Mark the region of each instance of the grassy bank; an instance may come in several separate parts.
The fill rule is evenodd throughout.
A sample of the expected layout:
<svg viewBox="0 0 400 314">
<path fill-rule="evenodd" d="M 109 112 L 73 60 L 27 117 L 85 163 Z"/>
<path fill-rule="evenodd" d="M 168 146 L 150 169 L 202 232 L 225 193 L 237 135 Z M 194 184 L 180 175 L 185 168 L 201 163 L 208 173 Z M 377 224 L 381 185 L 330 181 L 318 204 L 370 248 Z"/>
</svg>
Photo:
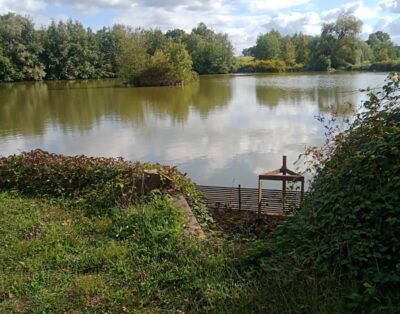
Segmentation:
<svg viewBox="0 0 400 314">
<path fill-rule="evenodd" d="M 215 238 L 203 241 L 184 237 L 182 231 L 182 217 L 179 210 L 171 206 L 167 200 L 157 195 L 149 196 L 142 204 L 122 210 L 114 208 L 107 216 L 88 216 L 85 211 L 60 202 L 50 202 L 44 199 L 24 198 L 14 193 L 0 193 L 0 313 L 7 313 L 182 313 L 177 310 L 189 313 L 228 313 L 287 312 L 291 311 L 315 313 L 333 312 L 339 289 L 329 281 L 318 281 L 299 268 L 282 262 L 269 266 L 261 267 L 252 263 L 248 253 L 255 247 L 248 243 L 227 241 L 221 238 Z"/>
</svg>

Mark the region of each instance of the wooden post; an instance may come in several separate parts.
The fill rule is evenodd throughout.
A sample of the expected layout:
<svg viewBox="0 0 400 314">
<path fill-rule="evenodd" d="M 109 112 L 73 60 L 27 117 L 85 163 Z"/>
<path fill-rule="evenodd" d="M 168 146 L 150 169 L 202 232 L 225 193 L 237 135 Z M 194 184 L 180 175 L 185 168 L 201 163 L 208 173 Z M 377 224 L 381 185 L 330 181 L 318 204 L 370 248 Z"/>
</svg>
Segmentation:
<svg viewBox="0 0 400 314">
<path fill-rule="evenodd" d="M 301 182 L 301 204 L 304 200 L 304 177 L 300 178 L 302 179 Z"/>
<path fill-rule="evenodd" d="M 286 190 L 286 180 L 283 180 L 282 185 L 282 209 L 284 212 L 285 208 Z M 284 155 L 283 158 L 283 163 L 282 168 L 281 170 L 283 175 L 286 175 L 287 173 L 287 156 Z"/>
<path fill-rule="evenodd" d="M 262 185 L 261 180 L 259 177 L 258 186 L 258 209 L 260 215 L 261 213 L 262 197 Z"/>
<path fill-rule="evenodd" d="M 239 210 L 240 210 L 242 209 L 241 202 L 242 204 L 241 199 L 241 186 L 239 183 L 238 187 L 238 191 L 239 205 Z"/>
</svg>

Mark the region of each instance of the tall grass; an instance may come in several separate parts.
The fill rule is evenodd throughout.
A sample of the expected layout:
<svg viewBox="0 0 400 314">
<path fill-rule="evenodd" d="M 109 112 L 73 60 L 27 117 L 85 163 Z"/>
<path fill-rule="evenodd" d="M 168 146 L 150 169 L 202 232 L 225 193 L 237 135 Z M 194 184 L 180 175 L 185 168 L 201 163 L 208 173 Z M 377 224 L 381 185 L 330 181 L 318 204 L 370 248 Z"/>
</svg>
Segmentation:
<svg viewBox="0 0 400 314">
<path fill-rule="evenodd" d="M 184 237 L 182 230 L 182 215 L 179 209 L 175 208 L 163 197 L 157 194 L 151 196 L 140 205 L 124 209 L 114 208 L 109 215 L 95 217 L 82 210 L 51 201 L 22 198 L 16 194 L 0 193 L 0 313 L 180 313 L 252 313 L 269 312 L 328 313 L 334 311 L 340 290 L 331 280 L 317 280 L 297 265 L 272 259 L 269 264 L 260 264 L 252 260 L 248 253 L 255 247 L 252 243 L 227 241 L 220 237 L 204 241 Z"/>
</svg>

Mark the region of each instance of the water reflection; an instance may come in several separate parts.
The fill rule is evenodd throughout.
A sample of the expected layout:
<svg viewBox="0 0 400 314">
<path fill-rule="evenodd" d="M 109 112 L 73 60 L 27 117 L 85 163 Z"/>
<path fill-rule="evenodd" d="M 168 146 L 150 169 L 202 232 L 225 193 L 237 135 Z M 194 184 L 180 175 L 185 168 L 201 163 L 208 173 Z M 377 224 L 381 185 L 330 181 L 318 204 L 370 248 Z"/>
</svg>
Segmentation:
<svg viewBox="0 0 400 314">
<path fill-rule="evenodd" d="M 83 154 L 105 156 L 123 156 L 129 159 L 164 163 L 177 165 L 199 183 L 227 185 L 238 184 L 252 186 L 256 185 L 256 175 L 261 172 L 280 167 L 281 155 L 286 154 L 290 161 L 294 161 L 307 144 L 318 145 L 323 142 L 323 128 L 314 118 L 315 114 L 326 113 L 333 104 L 343 118 L 356 107 L 345 103 L 358 104 L 362 96 L 357 89 L 382 84 L 385 74 L 364 73 L 331 75 L 320 74 L 229 76 L 214 76 L 202 77 L 199 83 L 182 88 L 124 88 L 115 80 L 0 84 L 0 154 L 4 155 L 39 147 L 46 150 L 67 154 Z"/>
<path fill-rule="evenodd" d="M 45 82 L 5 84 L 0 85 L 0 98 L 2 102 L 0 109 L 0 135 L 39 135 L 44 134 L 48 123 L 56 124 L 65 130 L 73 129 L 83 131 L 90 129 L 106 117 L 113 117 L 124 122 L 131 122 L 137 127 L 146 126 L 148 115 L 155 115 L 162 118 L 170 118 L 173 123 L 185 124 L 191 110 L 197 111 L 202 117 L 206 117 L 212 110 L 229 105 L 232 95 L 232 86 L 225 79 L 205 80 L 203 84 L 197 83 L 180 88 L 123 88 L 117 80 Z"/>
<path fill-rule="evenodd" d="M 288 75 L 266 77 L 258 80 L 256 87 L 256 95 L 258 104 L 262 106 L 267 106 L 271 108 L 288 103 L 301 106 L 305 103 L 311 102 L 317 104 L 320 112 L 323 113 L 334 111 L 340 116 L 345 117 L 354 112 L 356 105 L 359 105 L 353 101 L 358 100 L 360 88 L 364 88 L 370 84 L 376 84 L 376 80 L 372 80 L 373 75 L 367 75 L 366 80 L 360 82 L 358 78 L 362 74 L 353 75 L 349 74 L 333 75 L 296 75 L 286 74 Z"/>
</svg>

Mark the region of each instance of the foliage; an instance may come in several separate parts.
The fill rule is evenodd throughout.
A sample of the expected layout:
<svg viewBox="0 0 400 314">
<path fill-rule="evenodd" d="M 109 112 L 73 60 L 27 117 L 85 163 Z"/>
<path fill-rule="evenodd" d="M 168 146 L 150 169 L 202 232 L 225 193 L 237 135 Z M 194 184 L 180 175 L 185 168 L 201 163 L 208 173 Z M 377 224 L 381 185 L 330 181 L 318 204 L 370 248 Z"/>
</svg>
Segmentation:
<svg viewBox="0 0 400 314">
<path fill-rule="evenodd" d="M 287 37 L 283 39 L 282 46 L 282 57 L 286 64 L 290 66 L 294 65 L 296 62 L 296 53 L 294 44 L 292 42 L 289 37 Z"/>
<path fill-rule="evenodd" d="M 38 57 L 42 50 L 42 46 L 39 39 L 39 35 L 35 30 L 32 21 L 28 18 L 23 17 L 9 12 L 8 14 L 0 16 L 0 81 L 29 80 L 41 80 L 45 75 L 43 64 Z"/>
<path fill-rule="evenodd" d="M 165 50 L 169 67 L 169 73 L 175 82 L 179 82 L 179 81 L 183 82 L 192 80 L 193 76 L 192 69 L 192 61 L 190 56 L 184 44 L 178 43 L 169 42 L 167 45 Z"/>
<path fill-rule="evenodd" d="M 312 69 L 316 70 L 317 71 L 329 71 L 332 67 L 332 62 L 330 57 L 325 55 L 321 55 L 314 59 L 313 60 L 311 64 Z"/>
<path fill-rule="evenodd" d="M 118 58 L 118 62 L 120 70 L 119 75 L 123 79 L 128 83 L 139 86 L 150 86 L 181 85 L 191 81 L 195 77 L 192 71 L 192 61 L 188 52 L 184 44 L 180 43 L 176 43 L 164 37 L 164 41 L 159 39 L 160 33 L 157 32 L 157 38 L 152 41 L 148 39 L 153 34 L 140 30 L 133 32 L 127 31 L 126 36 L 122 44 L 121 54 Z"/>
<path fill-rule="evenodd" d="M 148 64 L 149 56 L 147 53 L 148 44 L 146 40 L 146 36 L 144 32 L 140 30 L 132 32 L 128 29 L 124 29 L 124 33 L 123 38 L 121 42 L 121 53 L 117 56 L 118 72 L 119 77 L 124 80 L 124 81 L 134 85 L 140 85 L 140 76 L 142 72 L 146 69 L 146 65 Z"/>
<path fill-rule="evenodd" d="M 233 47 L 226 34 L 216 33 L 211 29 L 208 28 L 204 23 L 200 23 L 197 27 L 193 29 L 186 42 L 188 49 L 193 61 L 193 69 L 200 74 L 211 74 L 226 73 L 230 72 L 234 64 L 233 51 Z"/>
<path fill-rule="evenodd" d="M 370 65 L 369 69 L 373 71 L 400 71 L 400 61 L 390 61 L 386 62 L 380 62 L 374 63 Z"/>
<path fill-rule="evenodd" d="M 8 82 L 13 81 L 13 80 L 15 76 L 15 70 L 11 61 L 7 56 L 5 56 L 1 48 L 0 53 L 0 81 L 3 81 Z"/>
<path fill-rule="evenodd" d="M 159 190 L 164 193 L 171 193 L 179 191 L 184 194 L 198 220 L 204 228 L 212 227 L 213 221 L 207 209 L 203 203 L 201 194 L 197 191 L 194 184 L 174 167 L 146 164 L 132 163 L 121 158 L 95 158 L 82 155 L 72 157 L 47 153 L 39 149 L 33 151 L 0 158 L 0 190 L 17 190 L 23 195 L 56 199 L 60 198 L 72 203 L 74 207 L 79 206 L 85 209 L 89 214 L 107 214 L 113 206 L 125 207 L 138 202 L 152 190 Z"/>
<path fill-rule="evenodd" d="M 290 39 L 293 43 L 296 54 L 296 63 L 305 65 L 310 63 L 311 52 L 310 45 L 312 40 L 312 36 L 301 34 L 297 34 L 296 32 Z"/>
<path fill-rule="evenodd" d="M 256 45 L 254 48 L 254 57 L 258 59 L 264 60 L 273 59 L 278 59 L 282 56 L 281 49 L 281 36 L 279 32 L 275 30 L 272 30 L 266 34 L 258 36 Z"/>
<path fill-rule="evenodd" d="M 346 306 L 353 311 L 388 312 L 400 303 L 400 273 L 398 253 L 400 249 L 400 196 L 398 192 L 400 187 L 400 81 L 398 75 L 391 75 L 385 86 L 380 90 L 368 90 L 368 99 L 345 131 L 337 132 L 336 128 L 328 127 L 330 135 L 323 150 L 310 149 L 307 154 L 311 159 L 310 167 L 316 170 L 316 176 L 311 187 L 311 192 L 301 209 L 300 213 L 277 229 L 275 236 L 275 242 L 264 254 L 272 248 L 294 257 L 306 267 L 322 275 L 332 274 L 348 286 L 353 286 L 347 290 L 348 299 Z"/>
<path fill-rule="evenodd" d="M 237 70 L 237 72 L 246 73 L 254 73 L 259 72 L 257 73 L 268 72 L 285 72 L 287 69 L 285 62 L 280 60 L 259 60 L 253 61 L 251 60 L 240 66 Z"/>
<path fill-rule="evenodd" d="M 97 214 L 114 206 L 127 206 L 135 202 L 151 189 L 176 188 L 169 178 L 181 176 L 175 169 L 170 167 L 137 163 L 133 164 L 120 158 L 94 158 L 83 156 L 70 157 L 61 155 L 52 154 L 39 150 L 0 158 L 0 190 L 17 190 L 25 195 L 64 199 L 73 201 L 75 205 L 79 205 L 86 208 L 88 212 Z M 151 173 L 150 169 L 156 169 L 155 175 Z"/>
<path fill-rule="evenodd" d="M 381 31 L 377 31 L 377 32 L 370 34 L 367 41 L 368 45 L 370 46 L 374 56 L 374 61 L 379 62 L 389 61 L 397 58 L 397 52 L 393 42 L 392 42 L 389 34 Z"/>
<path fill-rule="evenodd" d="M 260 270 L 247 262 L 248 249 L 245 244 L 232 242 L 217 238 L 200 241 L 184 236 L 182 232 L 182 216 L 179 210 L 171 206 L 168 200 L 157 194 L 148 195 L 145 203 L 124 209 L 114 209 L 111 215 L 98 217 L 88 216 L 81 209 L 65 210 L 66 205 L 62 203 L 55 204 L 46 200 L 26 199 L 14 194 L 0 193 L 0 313 L 32 312 L 37 313 L 181 313 L 275 313 L 294 312 L 325 313 L 337 311 L 338 293 L 339 289 L 327 280 L 318 282 L 293 265 L 288 266 L 285 261 L 270 260 L 271 264 L 264 264 Z"/>
<path fill-rule="evenodd" d="M 78 21 L 53 21 L 46 27 L 36 30 L 32 21 L 29 17 L 9 13 L 0 16 L 0 82 L 8 82 L 25 80 L 92 79 L 120 77 L 129 84 L 140 85 L 140 74 L 146 71 L 143 85 L 177 85 L 194 79 L 193 71 L 202 74 L 213 74 L 234 72 L 242 66 L 235 63 L 234 50 L 227 34 L 215 32 L 202 22 L 189 33 L 179 29 L 170 30 L 165 33 L 158 29 L 140 29 L 133 30 L 127 26 L 117 24 L 111 27 L 104 27 L 95 32 Z M 243 50 L 243 55 L 266 61 L 275 60 L 284 61 L 289 70 L 307 69 L 316 70 L 327 70 L 331 68 L 362 69 L 369 69 L 367 64 L 396 63 L 400 57 L 399 48 L 395 46 L 387 33 L 380 31 L 371 34 L 365 43 L 359 39 L 360 21 L 350 14 L 338 16 L 337 22 L 324 25 L 320 36 L 314 37 L 300 33 L 285 37 L 275 30 L 258 36 L 256 45 Z M 158 50 L 170 59 L 166 64 L 160 63 L 153 65 L 160 56 L 154 57 Z M 380 70 L 380 66 L 373 66 L 371 70 Z"/>
<path fill-rule="evenodd" d="M 282 36 L 277 30 L 272 30 L 268 33 L 259 35 L 255 46 L 244 49 L 242 53 L 245 56 L 252 56 L 259 60 L 280 60 L 285 62 L 289 66 L 297 68 L 297 64 L 302 64 L 304 68 L 311 70 L 324 71 L 328 71 L 332 68 L 337 69 L 360 69 L 369 70 L 368 66 L 364 65 L 373 62 L 393 62 L 400 57 L 399 53 L 387 33 L 380 31 L 370 34 L 369 38 L 366 42 L 359 39 L 362 25 L 361 21 L 351 14 L 341 14 L 335 22 L 324 24 L 320 35 L 314 37 L 300 33 L 297 33 L 291 36 Z"/>
<path fill-rule="evenodd" d="M 188 35 L 184 30 L 180 29 L 174 29 L 166 32 L 165 36 L 173 41 L 173 42 L 178 43 L 183 43 L 187 41 Z"/>
<path fill-rule="evenodd" d="M 136 85 L 174 85 L 193 80 L 196 76 L 191 72 L 194 70 L 201 74 L 218 73 L 226 73 L 231 71 L 234 62 L 233 53 L 233 48 L 226 34 L 215 32 L 202 23 L 189 34 L 179 29 L 172 30 L 165 33 L 158 29 L 140 29 L 133 30 L 129 27 L 117 24 L 112 27 L 104 27 L 95 33 L 89 28 L 85 29 L 79 21 L 52 21 L 49 26 L 36 30 L 30 18 L 10 13 L 5 15 L 0 15 L 0 82 L 25 80 L 58 79 L 94 79 L 120 76 L 126 82 Z M 140 84 L 140 75 L 145 72 L 144 84 Z M 161 52 L 165 55 L 166 60 L 162 61 Z"/>
<path fill-rule="evenodd" d="M 124 27 L 121 25 L 115 25 L 111 28 L 105 27 L 96 32 L 96 39 L 98 42 L 98 47 L 100 51 L 100 61 L 102 69 L 101 73 L 103 77 L 116 77 L 118 70 L 117 58 L 121 51 L 121 42 L 124 35 Z"/>
<path fill-rule="evenodd" d="M 323 25 L 321 34 L 319 44 L 314 52 L 320 55 L 324 55 L 330 58 L 333 67 L 336 68 L 350 64 L 356 64 L 360 41 L 358 37 L 361 31 L 362 22 L 354 16 L 350 14 L 343 14 L 338 17 L 336 22 Z"/>
</svg>

